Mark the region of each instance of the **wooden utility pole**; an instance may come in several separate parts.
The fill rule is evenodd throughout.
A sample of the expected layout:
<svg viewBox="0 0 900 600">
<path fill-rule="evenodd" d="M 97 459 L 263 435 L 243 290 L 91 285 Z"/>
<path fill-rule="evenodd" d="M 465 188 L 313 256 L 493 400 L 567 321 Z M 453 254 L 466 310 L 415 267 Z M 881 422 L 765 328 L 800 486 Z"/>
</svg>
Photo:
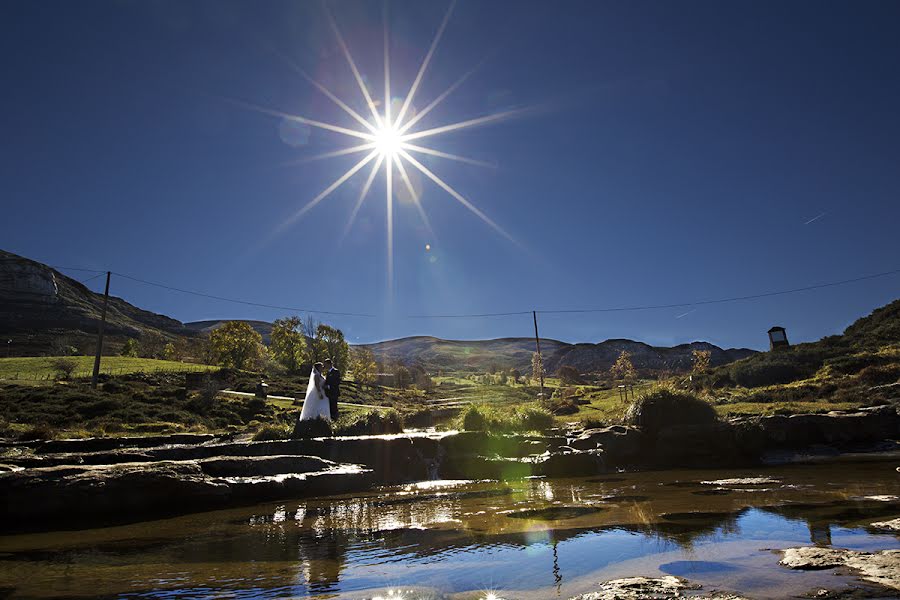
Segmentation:
<svg viewBox="0 0 900 600">
<path fill-rule="evenodd" d="M 91 386 L 95 389 L 97 387 L 100 369 L 101 357 L 105 324 L 108 304 L 110 280 L 111 273 L 108 270 L 106 277 L 105 291 L 101 315 L 101 320 L 99 325 L 97 345 L 93 370 Z"/>
<path fill-rule="evenodd" d="M 540 364 L 540 372 L 539 374 L 540 378 L 541 398 L 544 398 L 544 372 L 542 359 L 541 354 L 538 330 L 538 326 L 537 322 L 536 311 L 533 311 L 533 315 L 535 335 L 536 347 L 537 352 Z"/>
</svg>

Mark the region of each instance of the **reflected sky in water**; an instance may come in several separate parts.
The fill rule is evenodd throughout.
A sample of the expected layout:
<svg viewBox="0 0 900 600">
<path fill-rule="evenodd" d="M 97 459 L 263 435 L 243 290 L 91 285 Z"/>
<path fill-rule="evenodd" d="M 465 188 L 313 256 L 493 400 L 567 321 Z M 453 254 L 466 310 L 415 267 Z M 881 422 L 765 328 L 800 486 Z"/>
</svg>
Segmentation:
<svg viewBox="0 0 900 600">
<path fill-rule="evenodd" d="M 814 544 L 869 550 L 900 547 L 897 537 L 864 529 L 867 523 L 900 515 L 896 473 L 892 464 L 819 465 L 732 471 L 675 471 L 618 475 L 606 478 L 499 482 L 438 481 L 379 489 L 362 495 L 276 503 L 102 529 L 0 537 L 0 578 L 23 596 L 218 597 L 273 597 L 370 598 L 403 589 L 406 598 L 484 598 L 489 589 L 504 598 L 565 598 L 594 589 L 598 581 L 620 576 L 675 574 L 721 589 L 734 589 L 760 597 L 850 582 L 826 572 L 802 573 L 779 568 L 773 548 Z"/>
</svg>

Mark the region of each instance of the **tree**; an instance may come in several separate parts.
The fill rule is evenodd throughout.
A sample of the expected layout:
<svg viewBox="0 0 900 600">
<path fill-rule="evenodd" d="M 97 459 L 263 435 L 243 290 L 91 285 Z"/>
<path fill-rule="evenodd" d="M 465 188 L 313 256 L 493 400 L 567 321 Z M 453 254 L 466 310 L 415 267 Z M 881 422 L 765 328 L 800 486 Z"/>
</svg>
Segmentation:
<svg viewBox="0 0 900 600">
<path fill-rule="evenodd" d="M 349 346 L 345 339 L 341 330 L 325 324 L 320 323 L 316 330 L 315 344 L 319 353 L 320 361 L 330 357 L 336 367 L 346 369 L 349 365 Z"/>
<path fill-rule="evenodd" d="M 63 379 L 70 379 L 73 373 L 78 366 L 77 360 L 65 357 L 59 357 L 51 360 L 51 366 L 59 375 Z"/>
<path fill-rule="evenodd" d="M 692 355 L 692 374 L 702 374 L 707 372 L 710 366 L 711 355 L 711 351 L 707 350 L 693 350 Z"/>
<path fill-rule="evenodd" d="M 228 321 L 210 333 L 210 342 L 219 362 L 224 366 L 239 369 L 243 369 L 259 357 L 259 349 L 262 343 L 262 337 L 248 323 L 239 321 Z"/>
<path fill-rule="evenodd" d="M 121 355 L 125 357 L 138 357 L 139 353 L 139 344 L 137 340 L 133 338 L 128 338 L 124 344 L 121 351 Z"/>
<path fill-rule="evenodd" d="M 372 385 L 376 378 L 377 368 L 372 351 L 368 348 L 362 347 L 352 349 L 352 370 L 355 380 L 361 385 Z"/>
<path fill-rule="evenodd" d="M 543 376 L 543 365 L 541 355 L 536 352 L 532 354 L 532 381 L 539 382 Z"/>
<path fill-rule="evenodd" d="M 176 360 L 176 350 L 175 346 L 171 341 L 164 346 L 163 353 L 163 359 L 171 361 Z"/>
<path fill-rule="evenodd" d="M 193 351 L 198 359 L 204 364 L 211 365 L 215 363 L 217 359 L 215 350 L 211 342 L 208 334 L 203 334 L 197 338 L 193 345 Z"/>
<path fill-rule="evenodd" d="M 631 381 L 636 376 L 636 371 L 631 361 L 631 354 L 626 350 L 622 350 L 614 365 L 610 368 L 610 373 L 613 379 L 621 379 L 627 381 Z"/>
<path fill-rule="evenodd" d="M 139 344 L 139 355 L 144 358 L 153 358 L 155 359 L 162 358 L 167 340 L 161 335 L 154 332 L 144 332 L 141 336 Z"/>
<path fill-rule="evenodd" d="M 324 359 L 323 350 L 317 342 L 318 330 L 320 323 L 309 314 L 302 324 L 302 331 L 307 343 L 306 357 L 306 362 L 311 363 L 319 362 Z"/>
<path fill-rule="evenodd" d="M 563 384 L 577 384 L 582 382 L 580 372 L 575 367 L 568 365 L 564 365 L 559 368 L 557 374 Z"/>
<path fill-rule="evenodd" d="M 519 370 L 515 368 L 511 368 L 509 371 L 509 377 L 514 383 L 518 383 L 519 379 L 521 378 L 521 374 Z"/>
<path fill-rule="evenodd" d="M 395 382 L 397 387 L 401 389 L 405 389 L 411 384 L 412 378 L 410 371 L 404 366 L 399 366 L 395 372 Z"/>
<path fill-rule="evenodd" d="M 275 320 L 272 329 L 270 350 L 273 358 L 287 370 L 293 372 L 299 370 L 307 354 L 307 345 L 303 330 L 303 324 L 300 318 L 296 316 L 292 316 Z"/>
</svg>

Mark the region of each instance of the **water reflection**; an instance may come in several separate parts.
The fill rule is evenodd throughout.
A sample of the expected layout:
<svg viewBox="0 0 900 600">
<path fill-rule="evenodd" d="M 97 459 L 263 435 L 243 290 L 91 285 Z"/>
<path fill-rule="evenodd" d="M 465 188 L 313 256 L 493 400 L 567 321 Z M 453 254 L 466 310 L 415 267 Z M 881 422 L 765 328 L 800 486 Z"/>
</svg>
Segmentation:
<svg viewBox="0 0 900 600">
<path fill-rule="evenodd" d="M 17 594 L 30 597 L 118 595 L 166 596 L 232 594 L 258 597 L 293 596 L 368 598 L 402 588 L 416 590 L 412 598 L 491 589 L 516 590 L 515 597 L 567 597 L 590 590 L 600 576 L 638 563 L 642 572 L 676 574 L 722 586 L 762 586 L 760 578 L 748 577 L 748 564 L 767 569 L 766 586 L 785 585 L 776 557 L 759 549 L 787 544 L 854 545 L 860 549 L 898 547 L 897 537 L 869 535 L 860 526 L 900 514 L 897 498 L 885 495 L 898 483 L 892 463 L 845 466 L 791 467 L 742 473 L 678 472 L 641 473 L 591 479 L 499 481 L 437 481 L 380 489 L 366 494 L 277 503 L 105 529 L 1 537 L 0 542 L 0 580 L 10 582 Z M 725 547 L 737 553 L 732 560 L 723 559 Z"/>
</svg>

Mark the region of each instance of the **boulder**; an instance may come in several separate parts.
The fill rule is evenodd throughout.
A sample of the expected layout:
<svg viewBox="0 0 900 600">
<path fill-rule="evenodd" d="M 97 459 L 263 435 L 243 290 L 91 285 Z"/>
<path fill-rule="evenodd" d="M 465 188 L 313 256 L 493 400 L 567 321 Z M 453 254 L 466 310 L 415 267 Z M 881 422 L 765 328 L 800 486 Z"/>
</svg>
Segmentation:
<svg viewBox="0 0 900 600">
<path fill-rule="evenodd" d="M 570 600 L 666 600 L 689 597 L 698 600 L 710 599 L 727 600 L 742 600 L 741 597 L 729 593 L 713 592 L 709 594 L 701 594 L 697 592 L 702 586 L 674 576 L 665 576 L 659 578 L 635 577 L 613 580 L 601 583 L 598 591 L 582 594 Z"/>
<path fill-rule="evenodd" d="M 788 416 L 778 415 L 758 418 L 754 422 L 761 432 L 766 448 L 779 448 L 798 449 L 820 444 L 836 446 L 874 442 L 900 437 L 900 419 L 895 408 L 891 406 L 877 406 L 849 412 L 834 411 L 824 414 L 801 414 Z"/>
<path fill-rule="evenodd" d="M 14 527 L 37 529 L 64 523 L 68 526 L 86 523 L 145 520 L 150 517 L 213 509 L 238 503 L 256 502 L 280 498 L 341 493 L 368 489 L 373 483 L 372 471 L 356 465 L 338 464 L 318 457 L 298 456 L 274 456 L 270 457 L 218 457 L 195 461 L 160 461 L 97 466 L 85 465 L 65 465 L 0 473 L 0 495 L 4 500 L 0 523 Z"/>
<path fill-rule="evenodd" d="M 228 498 L 229 488 L 227 484 L 214 480 L 205 474 L 197 463 L 158 462 L 154 463 L 129 463 L 111 466 L 63 466 L 25 470 L 0 474 L 0 497 L 4 497 L 2 520 L 8 524 L 35 519 L 39 522 L 65 520 L 72 523 L 98 517 L 130 516 L 136 520 L 145 518 L 149 514 L 180 512 L 223 505 Z"/>
<path fill-rule="evenodd" d="M 270 475 L 305 473 L 330 469 L 336 467 L 336 463 L 316 457 L 306 456 L 268 456 L 264 457 L 214 457 L 197 461 L 203 473 L 212 477 L 258 477 Z"/>
<path fill-rule="evenodd" d="M 534 464 L 533 474 L 549 477 L 573 477 L 594 475 L 603 471 L 603 450 L 578 450 L 569 448 L 545 455 Z"/>
<path fill-rule="evenodd" d="M 603 428 L 586 430 L 570 443 L 571 447 L 578 450 L 594 450 L 600 448 L 604 453 L 604 461 L 607 467 L 623 466 L 637 460 L 643 450 L 644 436 L 640 429 L 634 427 L 617 425 Z"/>
<path fill-rule="evenodd" d="M 742 462 L 742 456 L 735 442 L 734 428 L 729 423 L 708 423 L 710 424 L 680 425 L 665 428 L 658 433 L 655 442 L 651 461 L 653 465 L 663 467 L 699 467 L 732 465 Z"/>
<path fill-rule="evenodd" d="M 869 524 L 871 528 L 883 530 L 892 531 L 900 533 L 900 518 L 887 521 L 875 522 Z"/>
<path fill-rule="evenodd" d="M 862 579 L 891 588 L 895 590 L 900 590 L 900 550 L 886 550 L 872 553 L 836 548 L 806 547 L 783 549 L 783 557 L 780 562 L 783 566 L 793 569 L 813 570 L 846 567 L 858 573 Z"/>
</svg>

